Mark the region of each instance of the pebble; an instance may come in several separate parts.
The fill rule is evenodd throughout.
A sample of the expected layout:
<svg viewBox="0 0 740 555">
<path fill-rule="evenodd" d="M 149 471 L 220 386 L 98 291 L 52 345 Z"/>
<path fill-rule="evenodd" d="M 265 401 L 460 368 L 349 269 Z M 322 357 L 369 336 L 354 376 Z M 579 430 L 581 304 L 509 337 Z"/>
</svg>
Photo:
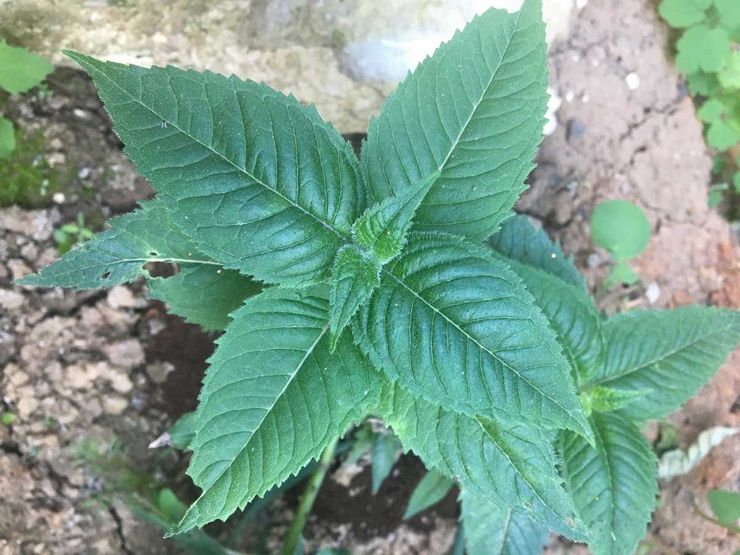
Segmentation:
<svg viewBox="0 0 740 555">
<path fill-rule="evenodd" d="M 0 289 L 0 308 L 4 309 L 4 311 L 11 312 L 16 311 L 24 305 L 26 301 L 25 297 L 21 294 L 8 289 Z"/>
<path fill-rule="evenodd" d="M 135 339 L 127 339 L 104 346 L 104 350 L 106 355 L 112 364 L 124 369 L 132 369 L 145 363 L 145 355 L 142 347 L 139 341 Z"/>
<path fill-rule="evenodd" d="M 634 72 L 630 72 L 625 78 L 626 85 L 631 90 L 636 90 L 640 85 L 640 79 L 638 74 Z"/>
<path fill-rule="evenodd" d="M 655 304 L 658 300 L 660 296 L 661 292 L 660 287 L 657 282 L 651 282 L 647 288 L 645 294 L 647 299 L 650 304 Z"/>
</svg>

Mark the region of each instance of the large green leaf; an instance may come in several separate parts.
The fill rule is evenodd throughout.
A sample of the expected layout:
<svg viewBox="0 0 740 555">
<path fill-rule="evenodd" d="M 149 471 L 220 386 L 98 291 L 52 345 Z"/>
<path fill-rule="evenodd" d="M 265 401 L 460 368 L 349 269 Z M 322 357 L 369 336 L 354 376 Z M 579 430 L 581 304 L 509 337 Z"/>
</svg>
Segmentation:
<svg viewBox="0 0 740 555">
<path fill-rule="evenodd" d="M 491 252 L 450 236 L 411 234 L 404 254 L 384 269 L 380 287 L 355 318 L 355 337 L 377 367 L 384 369 L 392 379 L 397 379 L 415 394 L 452 409 L 469 414 L 502 414 L 552 428 L 566 427 L 588 435 L 589 431 L 570 376 L 570 368 L 547 321 L 517 276 L 503 263 L 494 259 Z"/>
<path fill-rule="evenodd" d="M 148 69 L 98 61 L 77 53 L 68 54 L 91 75 L 131 159 L 156 190 L 172 199 L 175 220 L 210 258 L 264 281 L 296 285 L 319 279 L 327 272 L 339 247 L 349 239 L 352 224 L 365 207 L 360 167 L 348 143 L 310 107 L 302 106 L 295 98 L 284 96 L 265 85 L 207 72 L 184 71 L 173 67 Z"/>
<path fill-rule="evenodd" d="M 483 498 L 462 490 L 460 497 L 462 512 L 461 516 L 468 555 L 540 555 L 548 539 L 548 532 L 519 509 L 513 508 L 503 509 Z"/>
<path fill-rule="evenodd" d="M 584 290 L 586 286 L 583 276 L 578 272 L 571 258 L 565 256 L 559 244 L 551 240 L 542 228 L 537 228 L 526 216 L 516 215 L 504 222 L 499 232 L 490 238 L 489 242 L 490 246 L 503 255 L 524 264 L 540 269 Z"/>
<path fill-rule="evenodd" d="M 259 291 L 259 286 L 248 277 L 227 269 L 198 252 L 192 241 L 175 225 L 163 201 L 143 202 L 140 209 L 111 220 L 111 228 L 70 251 L 59 260 L 44 268 L 37 274 L 18 280 L 18 284 L 48 287 L 56 286 L 78 289 L 107 287 L 131 281 L 143 276 L 147 278 L 152 296 L 167 303 L 172 312 L 209 330 L 222 330 L 228 321 L 228 314 L 242 304 L 243 300 Z M 177 264 L 178 272 L 168 278 L 151 277 L 145 266 L 154 262 L 169 262 Z"/>
<path fill-rule="evenodd" d="M 236 510 L 288 478 L 321 453 L 328 444 L 366 414 L 368 408 L 377 405 L 380 388 L 379 374 L 369 367 L 347 334 L 341 339 L 335 354 L 329 354 L 328 294 L 322 286 L 298 290 L 271 289 L 249 300 L 235 313 L 213 356 L 204 382 L 196 415 L 195 436 L 188 447 L 194 452 L 188 473 L 203 491 L 176 529 L 176 534 L 218 519 L 224 520 Z"/>
<path fill-rule="evenodd" d="M 600 317 L 591 297 L 582 289 L 534 267 L 527 266 L 508 259 L 512 270 L 522 279 L 529 292 L 535 297 L 538 306 L 548 319 L 552 328 L 556 334 L 565 354 L 580 380 L 584 381 L 596 372 L 602 360 L 604 351 L 604 337 Z"/>
<path fill-rule="evenodd" d="M 596 447 L 591 447 L 579 436 L 570 432 L 562 432 L 559 444 L 559 450 L 563 461 L 562 472 L 581 518 L 588 525 L 593 539 L 588 546 L 597 555 L 627 555 L 633 553 L 645 533 L 645 529 L 655 505 L 658 492 L 657 483 L 657 461 L 650 446 L 634 424 L 617 413 L 591 415 L 592 425 L 596 438 Z"/>
<path fill-rule="evenodd" d="M 20 93 L 25 92 L 40 84 L 54 68 L 52 64 L 42 57 L 35 54 L 24 48 L 10 46 L 4 40 L 0 40 L 0 88 L 11 93 Z"/>
<path fill-rule="evenodd" d="M 640 391 L 645 393 L 623 409 L 631 418 L 642 420 L 660 418 L 674 411 L 693 395 L 716 371 L 740 340 L 740 314 L 736 311 L 699 307 L 684 307 L 672 310 L 627 312 L 609 319 L 604 326 L 607 347 L 604 364 L 590 382 L 590 386 L 603 386 L 624 391 Z"/>
<path fill-rule="evenodd" d="M 479 16 L 417 67 L 385 102 L 378 117 L 371 122 L 366 143 L 362 152 L 371 193 L 377 202 L 411 187 L 419 187 L 436 171 L 439 175 L 417 212 L 415 222 L 416 230 L 449 232 L 484 241 L 507 218 L 516 199 L 525 188 L 524 180 L 533 167 L 532 161 L 541 136 L 547 100 L 546 47 L 540 0 L 526 0 L 520 12 L 514 14 L 492 9 Z"/>
<path fill-rule="evenodd" d="M 399 385 L 387 384 L 380 414 L 399 437 L 403 445 L 420 456 L 427 466 L 457 480 L 463 488 L 502 507 L 520 507 L 523 512 L 544 526 L 575 539 L 586 538 L 579 527 L 572 502 L 564 490 L 555 466 L 557 460 L 552 446 L 553 434 L 515 421 L 492 420 L 481 417 L 468 417 L 415 397 Z"/>
</svg>

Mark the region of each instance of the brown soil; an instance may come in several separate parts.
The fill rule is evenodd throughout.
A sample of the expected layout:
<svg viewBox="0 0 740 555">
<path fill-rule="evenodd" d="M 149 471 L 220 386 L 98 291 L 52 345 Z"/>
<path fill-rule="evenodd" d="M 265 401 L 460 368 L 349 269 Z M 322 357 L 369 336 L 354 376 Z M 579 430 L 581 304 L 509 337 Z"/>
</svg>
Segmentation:
<svg viewBox="0 0 740 555">
<path fill-rule="evenodd" d="M 7 113 L 26 134 L 44 133 L 46 159 L 62 170 L 65 201 L 34 209 L 0 208 L 0 385 L 3 408 L 17 415 L 12 426 L 0 426 L 0 553 L 169 553 L 177 550 L 153 527 L 136 519 L 111 480 L 80 460 L 79 447 L 92 440 L 104 447 L 116 439 L 126 448 L 131 469 L 177 491 L 185 499 L 195 494 L 182 474 L 186 460 L 175 452 L 148 448 L 180 414 L 192 409 L 213 338 L 165 313 L 161 304 L 148 301 L 140 284 L 102 292 L 45 291 L 13 288 L 12 280 L 40 267 L 57 257 L 51 233 L 62 222 L 71 221 L 81 209 L 94 222 L 128 210 L 152 192 L 127 161 L 88 80 L 77 72 L 61 68 L 48 80 L 52 95 L 12 100 Z M 544 141 L 530 188 L 518 208 L 542 220 L 576 258 L 595 291 L 609 270 L 609 256 L 592 248 L 587 224 L 595 202 L 610 197 L 629 198 L 645 208 L 655 233 L 648 249 L 635 263 L 643 285 L 598 295 L 601 306 L 609 312 L 640 306 L 673 306 L 696 302 L 740 308 L 740 266 L 737 246 L 727 223 L 705 206 L 710 161 L 693 108 L 666 53 L 667 36 L 649 0 L 592 0 L 579 14 L 568 39 L 551 49 L 552 86 L 563 99 L 557 131 Z M 404 455 L 377 497 L 371 495 L 368 462 L 332 469 L 305 532 L 310 546 L 331 545 L 351 548 L 353 553 L 443 554 L 454 540 L 457 514 L 454 492 L 433 510 L 402 524 L 401 517 L 409 494 L 423 472 L 418 459 Z M 655 553 L 729 553 L 740 547 L 737 538 L 697 516 L 695 504 L 706 511 L 705 492 L 713 488 L 740 489 L 740 435 L 727 439 L 688 475 L 661 483 L 662 498 L 649 534 Z M 670 420 L 678 427 L 681 446 L 689 445 L 703 429 L 716 425 L 739 426 L 740 353 L 736 353 L 705 388 Z M 289 522 L 300 491 L 299 487 L 274 503 L 229 546 L 250 552 L 258 527 L 267 531 L 266 545 L 275 547 Z M 583 548 L 553 541 L 550 552 L 583 552 Z M 631 91 L 624 78 L 633 71 L 640 77 L 640 87 Z M 222 540 L 230 533 L 223 525 L 208 529 Z"/>
</svg>

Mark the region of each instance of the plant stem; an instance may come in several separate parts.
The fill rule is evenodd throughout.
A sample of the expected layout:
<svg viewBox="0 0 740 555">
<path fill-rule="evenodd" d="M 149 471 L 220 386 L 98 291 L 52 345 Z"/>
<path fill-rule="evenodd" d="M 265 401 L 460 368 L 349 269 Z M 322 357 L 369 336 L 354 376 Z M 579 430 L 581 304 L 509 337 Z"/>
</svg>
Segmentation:
<svg viewBox="0 0 740 555">
<path fill-rule="evenodd" d="M 300 500 L 294 520 L 288 532 L 282 551 L 282 555 L 295 555 L 296 549 L 301 539 L 302 532 L 319 490 L 322 484 L 328 470 L 334 458 L 338 441 L 336 438 L 331 444 L 327 446 L 320 459 L 318 465 L 309 479 L 305 490 Z"/>
</svg>

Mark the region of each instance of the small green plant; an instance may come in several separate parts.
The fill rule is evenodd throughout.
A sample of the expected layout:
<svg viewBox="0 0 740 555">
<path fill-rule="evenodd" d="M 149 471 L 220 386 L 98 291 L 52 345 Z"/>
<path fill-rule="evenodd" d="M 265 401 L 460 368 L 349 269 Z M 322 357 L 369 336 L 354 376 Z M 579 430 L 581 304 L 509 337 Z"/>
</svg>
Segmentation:
<svg viewBox="0 0 740 555">
<path fill-rule="evenodd" d="M 57 245 L 57 249 L 60 255 L 62 255 L 69 251 L 76 245 L 83 243 L 95 236 L 92 230 L 86 227 L 84 214 L 78 211 L 76 222 L 63 225 L 54 231 L 53 237 Z"/>
<path fill-rule="evenodd" d="M 616 263 L 614 267 L 607 278 L 606 285 L 611 286 L 621 283 L 628 284 L 635 283 L 639 278 L 628 262 L 643 252 L 647 245 L 650 237 L 650 225 L 642 209 L 630 202 L 622 200 L 612 200 L 599 203 L 594 209 L 591 220 L 591 235 L 595 244 L 610 252 Z"/>
<path fill-rule="evenodd" d="M 24 48 L 13 47 L 0 39 L 0 88 L 12 94 L 25 92 L 41 84 L 48 74 L 53 70 L 53 66 L 43 58 L 30 52 Z M 12 123 L 0 115 L 0 159 L 9 157 L 16 148 L 15 132 Z"/>
<path fill-rule="evenodd" d="M 126 66 L 68 53 L 91 74 L 131 158 L 159 195 L 39 273 L 18 282 L 25 285 L 99 288 L 145 277 L 152 295 L 165 301 L 174 313 L 224 332 L 217 341 L 193 418 L 189 474 L 202 492 L 171 533 L 180 534 L 231 515 L 317 460 L 283 550 L 290 555 L 300 548 L 300 530 L 333 457 L 338 438 L 369 416 L 381 419 L 429 468 L 460 486 L 464 532 L 470 555 L 490 553 L 495 546 L 538 554 L 550 530 L 589 544 L 596 554 L 630 553 L 644 534 L 657 495 L 656 458 L 637 425 L 673 412 L 705 383 L 740 339 L 740 317 L 733 311 L 701 307 L 631 312 L 603 320 L 577 270 L 543 231 L 512 212 L 539 145 L 547 100 L 546 47 L 540 0 L 527 0 L 518 14 L 489 9 L 404 79 L 372 122 L 360 158 L 316 110 L 261 84 L 207 72 Z M 151 277 L 145 267 L 156 260 L 178 264 L 179 273 L 169 278 Z"/>
<path fill-rule="evenodd" d="M 740 520 L 740 493 L 723 490 L 712 490 L 707 493 L 707 499 L 717 522 L 731 531 L 735 533 L 740 533 L 740 526 L 737 525 Z"/>
<path fill-rule="evenodd" d="M 721 155 L 727 163 L 721 179 L 710 192 L 710 205 L 718 206 L 723 196 L 740 188 L 740 168 L 732 151 L 740 142 L 740 50 L 737 45 L 740 40 L 740 3 L 736 0 L 660 0 L 659 13 L 672 27 L 680 31 L 680 36 L 676 44 L 676 63 L 680 71 L 685 75 L 689 89 L 697 104 L 699 117 L 705 125 L 707 143 Z M 734 188 L 717 186 L 723 183 L 736 183 Z"/>
</svg>

